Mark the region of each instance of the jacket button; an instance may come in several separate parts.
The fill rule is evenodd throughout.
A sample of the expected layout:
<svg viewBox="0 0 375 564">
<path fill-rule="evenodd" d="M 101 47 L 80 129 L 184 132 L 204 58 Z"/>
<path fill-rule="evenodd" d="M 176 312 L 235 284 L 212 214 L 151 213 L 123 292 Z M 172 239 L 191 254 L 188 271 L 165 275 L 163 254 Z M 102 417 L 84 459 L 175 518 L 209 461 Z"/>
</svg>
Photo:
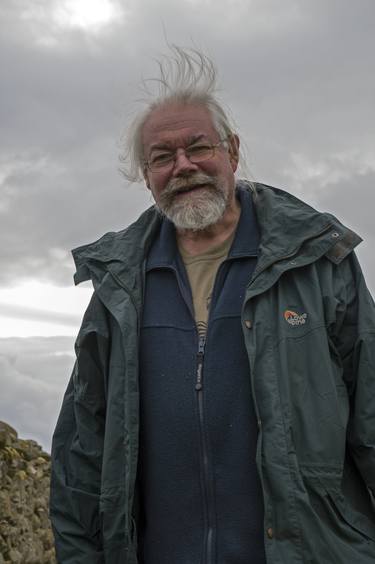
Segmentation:
<svg viewBox="0 0 375 564">
<path fill-rule="evenodd" d="M 266 533 L 267 531 L 267 535 L 269 539 L 273 539 L 273 529 L 270 527 L 268 527 Z"/>
<path fill-rule="evenodd" d="M 251 329 L 252 325 L 252 324 L 251 320 L 247 320 L 249 319 L 245 320 L 245 326 L 248 328 L 246 329 Z"/>
</svg>

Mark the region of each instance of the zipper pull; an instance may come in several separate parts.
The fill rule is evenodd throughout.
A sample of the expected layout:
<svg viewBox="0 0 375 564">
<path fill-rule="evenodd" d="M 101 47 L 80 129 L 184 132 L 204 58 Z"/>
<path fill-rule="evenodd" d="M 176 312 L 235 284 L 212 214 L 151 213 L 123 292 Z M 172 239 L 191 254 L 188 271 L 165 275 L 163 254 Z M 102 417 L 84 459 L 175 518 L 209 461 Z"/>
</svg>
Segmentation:
<svg viewBox="0 0 375 564">
<path fill-rule="evenodd" d="M 202 382 L 203 376 L 202 372 L 203 366 L 204 353 L 205 343 L 205 336 L 200 336 L 199 339 L 197 358 L 197 373 L 196 371 L 197 377 L 195 387 L 196 390 L 199 391 L 201 390 L 203 385 Z"/>
</svg>

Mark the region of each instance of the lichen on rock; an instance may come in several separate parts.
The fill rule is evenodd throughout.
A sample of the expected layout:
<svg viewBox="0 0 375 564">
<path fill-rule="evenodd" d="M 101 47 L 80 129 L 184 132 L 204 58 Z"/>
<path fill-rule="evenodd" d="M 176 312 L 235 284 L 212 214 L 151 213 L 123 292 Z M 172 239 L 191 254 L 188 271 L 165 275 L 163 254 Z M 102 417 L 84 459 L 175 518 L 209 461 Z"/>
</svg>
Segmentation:
<svg viewBox="0 0 375 564">
<path fill-rule="evenodd" d="M 4 422 L 0 421 L 0 564 L 56 564 L 53 536 L 48 516 L 49 489 L 50 479 L 50 456 L 34 441 L 20 439 L 14 428 Z"/>
</svg>

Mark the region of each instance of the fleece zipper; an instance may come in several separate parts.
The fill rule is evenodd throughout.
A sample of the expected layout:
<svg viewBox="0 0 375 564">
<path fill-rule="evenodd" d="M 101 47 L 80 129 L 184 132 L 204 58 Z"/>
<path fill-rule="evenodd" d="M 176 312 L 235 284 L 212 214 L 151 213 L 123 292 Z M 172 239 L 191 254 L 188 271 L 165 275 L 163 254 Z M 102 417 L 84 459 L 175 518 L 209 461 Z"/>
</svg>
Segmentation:
<svg viewBox="0 0 375 564">
<path fill-rule="evenodd" d="M 196 377 L 195 388 L 197 397 L 199 424 L 200 447 L 201 467 L 201 474 L 202 488 L 204 507 L 204 542 L 203 559 L 202 564 L 213 564 L 213 551 L 214 529 L 215 518 L 214 503 L 214 490 L 212 480 L 210 476 L 207 437 L 205 429 L 205 422 L 203 400 L 203 370 L 205 347 L 205 336 L 200 336 L 198 344 Z"/>
</svg>

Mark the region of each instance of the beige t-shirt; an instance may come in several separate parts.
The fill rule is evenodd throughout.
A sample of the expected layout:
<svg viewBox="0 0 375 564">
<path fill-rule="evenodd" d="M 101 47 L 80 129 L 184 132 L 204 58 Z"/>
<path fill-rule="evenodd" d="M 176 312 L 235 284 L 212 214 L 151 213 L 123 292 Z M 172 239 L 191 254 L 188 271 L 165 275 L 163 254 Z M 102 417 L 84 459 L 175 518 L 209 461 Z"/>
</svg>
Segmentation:
<svg viewBox="0 0 375 564">
<path fill-rule="evenodd" d="M 199 336 L 204 336 L 206 332 L 212 292 L 217 272 L 220 265 L 227 257 L 234 238 L 234 232 L 225 241 L 217 246 L 211 248 L 202 254 L 192 256 L 188 253 L 179 245 L 179 250 L 186 269 L 192 293 L 195 319 Z"/>
</svg>

